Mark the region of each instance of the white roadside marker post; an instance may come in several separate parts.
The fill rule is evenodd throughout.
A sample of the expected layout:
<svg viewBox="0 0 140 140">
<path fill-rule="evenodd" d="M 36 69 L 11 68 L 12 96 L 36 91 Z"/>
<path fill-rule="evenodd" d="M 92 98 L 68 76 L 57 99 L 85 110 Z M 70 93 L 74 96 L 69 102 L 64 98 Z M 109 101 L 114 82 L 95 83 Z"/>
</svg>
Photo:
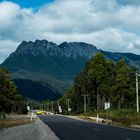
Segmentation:
<svg viewBox="0 0 140 140">
<path fill-rule="evenodd" d="M 139 75 L 136 71 L 136 104 L 137 112 L 139 112 L 139 99 L 138 86 L 138 76 L 140 76 L 140 73 Z"/>
<path fill-rule="evenodd" d="M 99 121 L 99 115 L 97 115 L 96 120 L 97 124 Z"/>
</svg>

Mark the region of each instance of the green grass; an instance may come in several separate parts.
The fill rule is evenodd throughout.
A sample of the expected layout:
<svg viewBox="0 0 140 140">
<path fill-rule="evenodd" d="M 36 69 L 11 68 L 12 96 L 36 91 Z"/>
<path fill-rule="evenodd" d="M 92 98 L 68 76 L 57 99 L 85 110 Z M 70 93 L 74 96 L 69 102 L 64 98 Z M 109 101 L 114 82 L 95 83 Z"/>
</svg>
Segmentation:
<svg viewBox="0 0 140 140">
<path fill-rule="evenodd" d="M 87 117 L 90 116 L 96 117 L 98 114 L 100 118 L 102 118 L 112 120 L 112 125 L 125 126 L 129 127 L 133 125 L 139 125 L 140 127 L 140 113 L 138 113 L 134 110 L 123 109 L 121 110 L 108 110 L 108 112 L 104 110 L 95 112 L 89 112 L 87 113 Z M 84 114 L 80 114 L 80 116 L 84 116 Z"/>
<path fill-rule="evenodd" d="M 34 122 L 34 121 L 31 122 L 29 118 L 21 118 L 19 119 L 0 119 L 0 128 L 4 128 L 16 126 L 21 125 L 28 124 Z"/>
</svg>

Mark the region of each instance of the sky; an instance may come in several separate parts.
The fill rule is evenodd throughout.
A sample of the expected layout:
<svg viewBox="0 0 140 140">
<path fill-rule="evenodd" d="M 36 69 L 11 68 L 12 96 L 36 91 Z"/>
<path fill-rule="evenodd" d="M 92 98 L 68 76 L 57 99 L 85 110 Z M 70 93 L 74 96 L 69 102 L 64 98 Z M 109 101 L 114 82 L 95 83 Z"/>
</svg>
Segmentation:
<svg viewBox="0 0 140 140">
<path fill-rule="evenodd" d="M 119 52 L 129 52 L 134 53 L 140 55 L 140 0 L 12 0 L 6 1 L 0 0 L 0 63 L 4 61 L 4 59 L 8 57 L 10 53 L 14 51 L 23 40 L 29 41 L 33 41 L 37 39 L 45 39 L 59 44 L 65 41 L 71 42 L 72 41 L 84 42 L 89 43 L 94 45 L 98 48 L 106 51 Z"/>
<path fill-rule="evenodd" d="M 33 7 L 34 8 L 38 8 L 42 5 L 47 4 L 54 1 L 55 0 L 12 0 L 10 1 L 19 5 L 24 8 L 29 8 Z M 4 0 L 0 0 L 1 2 Z"/>
</svg>

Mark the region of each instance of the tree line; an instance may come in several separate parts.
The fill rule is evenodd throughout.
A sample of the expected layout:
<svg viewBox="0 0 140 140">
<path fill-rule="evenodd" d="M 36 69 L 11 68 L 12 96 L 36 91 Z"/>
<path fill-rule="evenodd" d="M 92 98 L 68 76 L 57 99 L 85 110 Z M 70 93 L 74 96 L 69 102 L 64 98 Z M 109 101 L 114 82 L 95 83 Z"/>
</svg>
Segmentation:
<svg viewBox="0 0 140 140">
<path fill-rule="evenodd" d="M 10 113 L 12 112 L 21 114 L 22 113 L 26 113 L 27 111 L 26 102 L 25 100 L 17 91 L 16 85 L 14 83 L 11 79 L 11 74 L 8 70 L 4 68 L 0 68 L 0 118 L 5 118 L 5 113 Z"/>
<path fill-rule="evenodd" d="M 98 54 L 91 58 L 91 59 L 86 65 L 84 70 L 77 75 L 72 86 L 66 91 L 64 95 L 60 100 L 61 105 L 63 109 L 63 112 L 68 112 L 67 109 L 67 104 L 68 98 L 70 101 L 70 106 L 73 112 L 78 113 L 82 113 L 83 111 L 83 107 L 84 99 L 82 95 L 87 95 L 87 109 L 90 111 L 94 111 L 103 110 L 104 108 L 104 103 L 106 102 L 110 102 L 112 110 L 113 109 L 130 109 L 135 108 L 136 104 L 135 102 L 136 98 L 135 75 L 137 69 L 135 67 L 127 65 L 127 64 L 124 59 L 119 60 L 118 62 L 114 62 L 111 60 L 106 60 L 103 54 L 102 53 L 98 53 Z"/>
</svg>

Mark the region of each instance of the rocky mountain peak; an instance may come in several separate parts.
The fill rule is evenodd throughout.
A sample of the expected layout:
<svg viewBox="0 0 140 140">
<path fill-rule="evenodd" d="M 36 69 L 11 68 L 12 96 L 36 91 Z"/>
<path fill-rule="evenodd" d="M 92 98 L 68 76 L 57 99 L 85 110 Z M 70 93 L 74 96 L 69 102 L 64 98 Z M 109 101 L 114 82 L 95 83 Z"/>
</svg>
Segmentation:
<svg viewBox="0 0 140 140">
<path fill-rule="evenodd" d="M 47 46 L 48 43 L 50 43 L 46 40 L 37 40 L 33 43 L 37 46 Z"/>
<path fill-rule="evenodd" d="M 48 56 L 46 55 L 52 56 L 69 57 L 74 57 L 72 58 L 80 57 L 84 57 L 89 58 L 97 53 L 98 51 L 96 47 L 90 44 L 89 44 L 82 42 L 64 42 L 59 45 L 56 44 L 52 42 L 50 42 L 46 40 L 36 40 L 35 42 L 29 41 L 30 42 L 24 41 L 20 44 L 15 52 L 10 55 L 12 56 L 21 55 L 25 55 L 42 56 Z"/>
</svg>

